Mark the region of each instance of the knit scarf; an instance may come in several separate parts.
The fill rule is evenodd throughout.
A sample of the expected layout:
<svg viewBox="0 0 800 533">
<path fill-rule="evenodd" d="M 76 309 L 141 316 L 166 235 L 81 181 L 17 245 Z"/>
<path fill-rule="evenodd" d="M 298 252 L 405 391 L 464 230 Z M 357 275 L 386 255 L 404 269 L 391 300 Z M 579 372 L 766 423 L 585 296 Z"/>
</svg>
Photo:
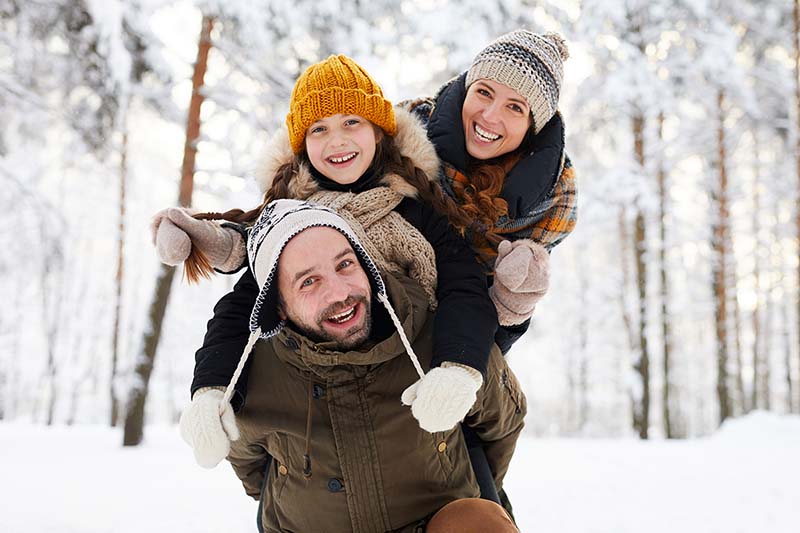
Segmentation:
<svg viewBox="0 0 800 533">
<path fill-rule="evenodd" d="M 309 201 L 327 206 L 335 211 L 348 222 L 364 246 L 368 254 L 379 267 L 392 273 L 406 275 L 420 283 L 428 298 L 431 309 L 435 309 L 437 278 L 435 255 L 433 248 L 420 232 L 399 214 L 395 209 L 405 196 L 388 187 L 380 186 L 357 193 L 320 190 L 308 197 Z"/>
</svg>

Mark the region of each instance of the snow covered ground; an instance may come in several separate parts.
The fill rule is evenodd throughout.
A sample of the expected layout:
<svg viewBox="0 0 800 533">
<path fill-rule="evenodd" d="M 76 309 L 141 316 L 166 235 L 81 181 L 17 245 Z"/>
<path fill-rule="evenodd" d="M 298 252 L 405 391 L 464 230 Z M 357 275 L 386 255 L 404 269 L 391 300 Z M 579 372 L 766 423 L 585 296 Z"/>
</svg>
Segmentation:
<svg viewBox="0 0 800 533">
<path fill-rule="evenodd" d="M 800 525 L 800 418 L 757 413 L 727 424 L 713 437 L 681 442 L 617 440 L 536 439 L 527 437 L 521 441 L 507 484 L 523 532 L 694 533 L 796 533 Z M 120 432 L 100 427 L 45 427 L 14 423 L 0 424 L 0 533 L 45 532 L 253 532 L 256 503 L 247 498 L 226 463 L 209 472 L 197 467 L 174 427 L 149 427 L 146 444 L 137 449 L 122 449 Z"/>
</svg>

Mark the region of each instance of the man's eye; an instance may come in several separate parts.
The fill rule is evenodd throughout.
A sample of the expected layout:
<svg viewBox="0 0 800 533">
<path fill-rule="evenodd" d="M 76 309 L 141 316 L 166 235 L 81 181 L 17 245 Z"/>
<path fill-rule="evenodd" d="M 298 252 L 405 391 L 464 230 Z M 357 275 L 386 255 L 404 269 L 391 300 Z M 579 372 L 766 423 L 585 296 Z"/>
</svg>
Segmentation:
<svg viewBox="0 0 800 533">
<path fill-rule="evenodd" d="M 315 280 L 312 278 L 307 278 L 301 282 L 301 287 L 307 287 L 311 286 L 314 282 Z"/>
<path fill-rule="evenodd" d="M 339 270 L 341 270 L 353 265 L 353 261 L 349 259 L 346 259 L 339 263 Z"/>
</svg>

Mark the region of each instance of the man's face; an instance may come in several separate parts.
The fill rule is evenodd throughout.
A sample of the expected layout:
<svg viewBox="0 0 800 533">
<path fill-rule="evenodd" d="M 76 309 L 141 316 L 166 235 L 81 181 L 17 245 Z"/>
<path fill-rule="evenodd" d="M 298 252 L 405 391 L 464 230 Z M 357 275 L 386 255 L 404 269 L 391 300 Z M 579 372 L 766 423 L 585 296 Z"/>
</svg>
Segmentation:
<svg viewBox="0 0 800 533">
<path fill-rule="evenodd" d="M 371 325 L 371 289 L 367 276 L 349 242 L 338 230 L 326 227 L 312 227 L 303 231 L 289 241 L 280 256 L 278 268 L 278 288 L 281 299 L 280 315 L 282 319 L 289 319 L 308 337 L 317 342 L 334 341 L 337 350 L 346 351 L 359 346 L 369 337 Z"/>
</svg>

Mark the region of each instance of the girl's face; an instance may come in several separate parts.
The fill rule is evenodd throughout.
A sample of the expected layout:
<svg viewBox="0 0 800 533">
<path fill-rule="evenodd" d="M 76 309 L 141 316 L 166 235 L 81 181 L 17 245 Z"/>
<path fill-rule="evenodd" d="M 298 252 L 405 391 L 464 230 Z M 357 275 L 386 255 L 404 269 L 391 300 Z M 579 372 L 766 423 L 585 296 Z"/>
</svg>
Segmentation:
<svg viewBox="0 0 800 533">
<path fill-rule="evenodd" d="M 369 121 L 358 115 L 335 114 L 321 119 L 313 123 L 306 132 L 305 145 L 309 159 L 315 169 L 331 180 L 344 185 L 357 181 L 371 165 L 376 149 L 376 144 L 381 140 L 382 132 Z"/>
<path fill-rule="evenodd" d="M 462 108 L 462 116 L 467 152 L 471 156 L 482 161 L 506 154 L 518 148 L 531 124 L 530 109 L 526 100 L 518 93 L 506 85 L 487 79 L 479 79 L 469 87 Z"/>
</svg>

